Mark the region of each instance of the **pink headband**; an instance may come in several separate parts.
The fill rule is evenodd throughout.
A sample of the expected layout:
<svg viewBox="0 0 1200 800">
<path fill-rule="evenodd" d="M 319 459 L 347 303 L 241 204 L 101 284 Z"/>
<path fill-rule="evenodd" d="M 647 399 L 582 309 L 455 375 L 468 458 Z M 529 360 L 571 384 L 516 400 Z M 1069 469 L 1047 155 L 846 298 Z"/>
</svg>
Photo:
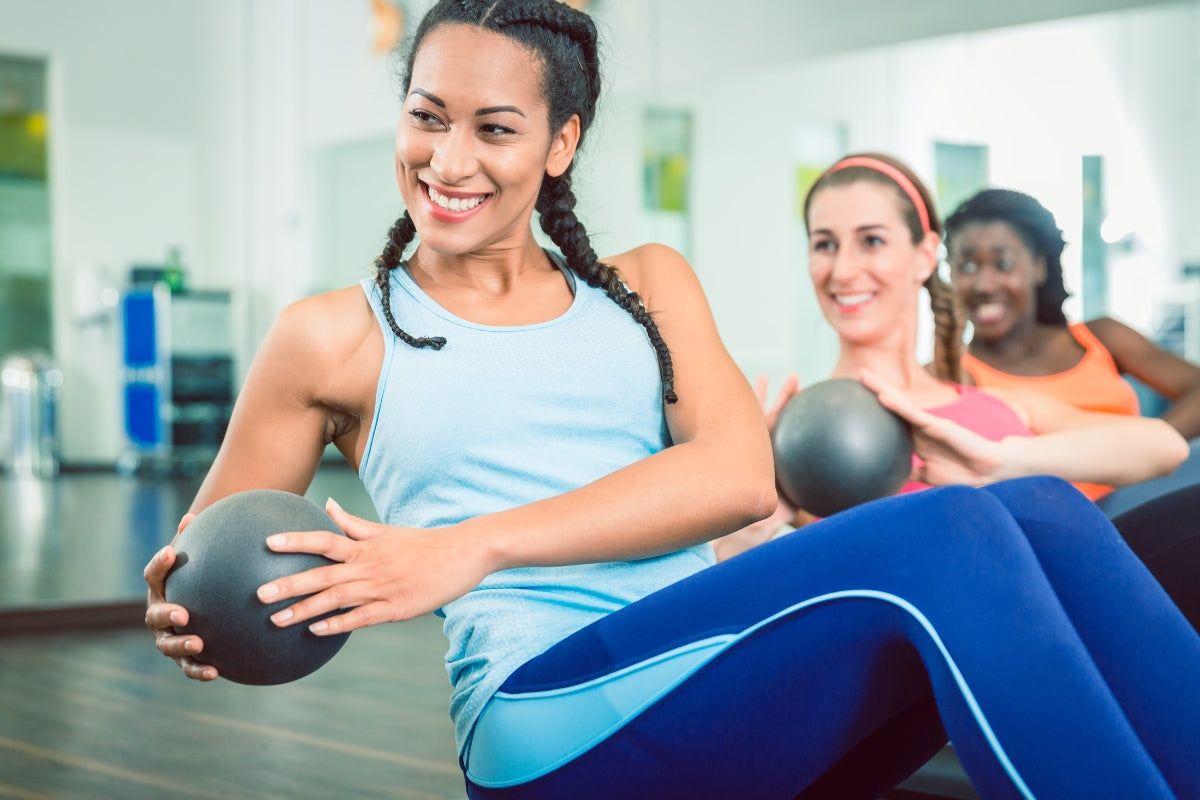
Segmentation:
<svg viewBox="0 0 1200 800">
<path fill-rule="evenodd" d="M 852 156 L 839 161 L 829 169 L 829 173 L 848 167 L 856 166 L 871 169 L 885 175 L 890 178 L 902 189 L 912 202 L 917 212 L 924 233 L 931 232 L 928 210 L 922 196 L 913 183 L 903 172 L 890 164 L 874 158 L 863 156 Z"/>
</svg>

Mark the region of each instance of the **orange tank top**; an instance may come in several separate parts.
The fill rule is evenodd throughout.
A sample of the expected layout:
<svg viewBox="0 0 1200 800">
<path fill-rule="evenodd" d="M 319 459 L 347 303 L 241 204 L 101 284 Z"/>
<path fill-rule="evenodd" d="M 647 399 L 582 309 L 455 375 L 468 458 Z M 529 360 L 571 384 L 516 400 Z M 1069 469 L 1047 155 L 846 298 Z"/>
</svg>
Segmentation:
<svg viewBox="0 0 1200 800">
<path fill-rule="evenodd" d="M 1083 357 L 1076 365 L 1065 371 L 1041 376 L 1023 376 L 1013 375 L 993 368 L 968 353 L 963 356 L 963 366 L 981 388 L 1038 392 L 1055 398 L 1086 411 L 1110 413 L 1137 416 L 1140 412 L 1136 394 L 1131 385 L 1122 378 L 1109 352 L 1084 323 L 1075 323 L 1068 326 L 1069 331 L 1085 350 Z M 1076 483 L 1076 487 L 1095 500 L 1110 492 L 1112 487 L 1096 484 Z"/>
<path fill-rule="evenodd" d="M 1017 376 L 995 369 L 969 354 L 963 356 L 963 366 L 980 388 L 1032 391 L 1051 396 L 1084 410 L 1137 416 L 1140 412 L 1136 394 L 1131 385 L 1122 378 L 1109 352 L 1084 323 L 1069 324 L 1069 331 L 1085 350 L 1083 357 L 1076 365 L 1065 371 L 1041 376 Z"/>
</svg>

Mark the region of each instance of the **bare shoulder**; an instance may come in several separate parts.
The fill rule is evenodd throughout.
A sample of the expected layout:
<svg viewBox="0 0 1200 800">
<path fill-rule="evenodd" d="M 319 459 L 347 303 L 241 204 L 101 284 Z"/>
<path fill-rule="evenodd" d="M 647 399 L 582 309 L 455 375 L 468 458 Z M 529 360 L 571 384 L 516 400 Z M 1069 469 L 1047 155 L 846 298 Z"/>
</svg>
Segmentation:
<svg viewBox="0 0 1200 800">
<path fill-rule="evenodd" d="M 292 387 L 303 402 L 340 407 L 356 407 L 369 400 L 377 380 L 383 352 L 382 334 L 361 287 L 353 286 L 303 298 L 288 305 L 277 316 L 256 357 L 262 369 L 274 379 Z"/>
<path fill-rule="evenodd" d="M 683 255 L 671 247 L 660 244 L 644 244 L 628 251 L 602 260 L 616 268 L 627 285 L 641 296 L 645 304 L 652 310 L 657 306 L 655 299 L 665 300 L 686 287 L 699 288 L 699 283 L 691 266 Z"/>
<path fill-rule="evenodd" d="M 1085 325 L 1098 340 L 1111 352 L 1128 352 L 1130 348 L 1139 349 L 1155 347 L 1149 339 L 1133 328 L 1111 317 L 1106 316 L 1086 321 Z"/>
<path fill-rule="evenodd" d="M 378 332 L 376 321 L 364 294 L 359 287 L 354 286 L 318 294 L 292 302 L 281 311 L 272 326 L 270 337 L 292 343 L 296 348 L 314 357 L 325 357 L 343 359 L 361 347 L 365 339 Z"/>
<path fill-rule="evenodd" d="M 627 280 L 632 281 L 641 278 L 652 278 L 658 274 L 683 271 L 688 273 L 692 271 L 685 257 L 676 250 L 666 245 L 655 243 L 649 243 L 600 260 L 617 268 Z"/>
</svg>

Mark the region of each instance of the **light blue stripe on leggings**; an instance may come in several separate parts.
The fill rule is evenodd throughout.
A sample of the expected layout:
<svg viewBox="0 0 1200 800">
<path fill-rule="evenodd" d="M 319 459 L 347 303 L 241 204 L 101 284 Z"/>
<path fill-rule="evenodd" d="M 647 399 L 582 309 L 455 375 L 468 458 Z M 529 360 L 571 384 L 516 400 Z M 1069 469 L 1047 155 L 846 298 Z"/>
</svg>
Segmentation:
<svg viewBox="0 0 1200 800">
<path fill-rule="evenodd" d="M 578 685 L 551 690 L 514 694 L 499 691 L 486 707 L 476 724 L 468 754 L 467 778 L 484 788 L 502 788 L 527 783 L 565 764 L 606 739 L 720 653 L 770 623 L 819 604 L 846 599 L 876 599 L 901 607 L 921 624 L 939 650 L 967 706 L 993 752 L 1022 798 L 1034 800 L 1034 796 L 1014 767 L 933 625 L 920 611 L 899 596 L 872 590 L 852 590 L 825 594 L 788 607 L 739 633 L 704 639 L 658 655 L 605 676 Z"/>
</svg>

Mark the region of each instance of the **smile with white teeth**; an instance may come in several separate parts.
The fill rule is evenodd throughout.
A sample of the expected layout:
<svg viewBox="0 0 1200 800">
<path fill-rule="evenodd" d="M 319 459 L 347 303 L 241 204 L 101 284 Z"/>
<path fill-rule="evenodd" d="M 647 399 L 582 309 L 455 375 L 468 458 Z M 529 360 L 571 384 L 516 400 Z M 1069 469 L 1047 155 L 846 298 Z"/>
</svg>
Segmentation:
<svg viewBox="0 0 1200 800">
<path fill-rule="evenodd" d="M 985 323 L 996 321 L 1004 317 L 1006 310 L 1004 304 L 997 302 L 987 302 L 976 305 L 972 310 L 972 315 L 977 321 Z"/>
<path fill-rule="evenodd" d="M 833 294 L 834 299 L 839 305 L 852 306 L 867 302 L 874 297 L 874 293 L 870 292 L 855 294 Z"/>
<path fill-rule="evenodd" d="M 472 209 L 476 207 L 486 199 L 488 195 L 478 195 L 468 198 L 450 198 L 443 195 L 431 186 L 427 186 L 428 194 L 431 200 L 441 208 L 452 211 L 464 211 Z"/>
</svg>

